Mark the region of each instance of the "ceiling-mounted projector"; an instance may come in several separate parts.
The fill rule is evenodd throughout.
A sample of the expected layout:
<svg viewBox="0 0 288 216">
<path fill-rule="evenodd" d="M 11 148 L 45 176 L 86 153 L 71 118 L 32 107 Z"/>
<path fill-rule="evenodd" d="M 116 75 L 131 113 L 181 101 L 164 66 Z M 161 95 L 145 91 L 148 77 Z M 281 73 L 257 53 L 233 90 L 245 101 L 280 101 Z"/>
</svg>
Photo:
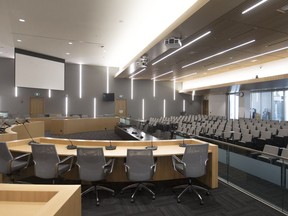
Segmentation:
<svg viewBox="0 0 288 216">
<path fill-rule="evenodd" d="M 171 37 L 173 38 L 165 39 L 164 44 L 165 44 L 167 48 L 180 48 L 182 46 L 181 39 L 179 38 Z"/>
<path fill-rule="evenodd" d="M 143 55 L 143 57 L 142 55 L 136 63 L 137 66 L 143 68 L 143 67 L 147 67 L 148 63 L 148 57 L 145 55 Z"/>
</svg>

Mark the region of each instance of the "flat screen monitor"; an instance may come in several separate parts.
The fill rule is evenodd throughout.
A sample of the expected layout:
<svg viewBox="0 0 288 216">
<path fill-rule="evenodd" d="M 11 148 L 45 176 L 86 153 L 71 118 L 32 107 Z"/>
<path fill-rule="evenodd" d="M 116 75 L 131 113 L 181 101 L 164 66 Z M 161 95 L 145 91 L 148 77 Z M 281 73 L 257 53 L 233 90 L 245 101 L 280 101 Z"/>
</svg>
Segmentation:
<svg viewBox="0 0 288 216">
<path fill-rule="evenodd" d="M 107 102 L 111 101 L 114 101 L 114 93 L 103 93 L 103 98 L 102 96 L 103 101 L 109 101 Z"/>
</svg>

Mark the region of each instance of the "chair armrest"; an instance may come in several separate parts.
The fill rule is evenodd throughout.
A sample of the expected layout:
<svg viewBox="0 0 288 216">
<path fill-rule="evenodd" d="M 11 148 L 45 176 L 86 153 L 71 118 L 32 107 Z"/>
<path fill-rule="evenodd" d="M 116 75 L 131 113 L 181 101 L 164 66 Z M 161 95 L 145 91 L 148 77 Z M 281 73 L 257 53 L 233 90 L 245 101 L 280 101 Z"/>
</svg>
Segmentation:
<svg viewBox="0 0 288 216">
<path fill-rule="evenodd" d="M 23 168 L 26 169 L 28 167 L 30 159 L 32 154 L 30 153 L 26 153 L 24 154 L 23 154 L 13 158 L 10 162 L 9 165 L 10 168 L 9 168 L 11 171 L 11 167 L 12 161 L 16 161 L 21 159 L 27 157 L 27 163 L 25 167 Z"/>
<path fill-rule="evenodd" d="M 157 168 L 156 164 L 156 163 L 154 164 L 150 167 L 151 171 L 152 169 L 154 174 L 156 171 L 156 166 Z"/>
<path fill-rule="evenodd" d="M 28 162 L 31 157 L 31 153 L 25 153 L 27 154 L 23 154 L 13 158 L 14 161 L 21 159 L 25 157 L 29 157 L 28 158 L 27 160 Z"/>
<path fill-rule="evenodd" d="M 129 165 L 128 166 L 125 162 L 124 165 L 126 174 L 130 168 Z"/>
<path fill-rule="evenodd" d="M 182 164 L 184 167 L 185 165 L 186 164 L 175 155 L 172 155 L 172 161 L 174 170 L 177 171 L 176 166 L 176 164 Z"/>
<path fill-rule="evenodd" d="M 58 163 L 57 164 L 57 169 L 59 165 L 62 164 L 63 164 L 70 160 L 69 166 L 70 164 L 69 168 L 69 172 L 71 170 L 73 163 L 73 155 L 71 155 L 66 157 Z"/>
<path fill-rule="evenodd" d="M 114 165 L 114 163 L 115 159 L 111 159 L 107 162 L 106 163 L 103 167 L 103 169 L 108 168 L 108 174 L 109 174 L 113 171 Z"/>
</svg>

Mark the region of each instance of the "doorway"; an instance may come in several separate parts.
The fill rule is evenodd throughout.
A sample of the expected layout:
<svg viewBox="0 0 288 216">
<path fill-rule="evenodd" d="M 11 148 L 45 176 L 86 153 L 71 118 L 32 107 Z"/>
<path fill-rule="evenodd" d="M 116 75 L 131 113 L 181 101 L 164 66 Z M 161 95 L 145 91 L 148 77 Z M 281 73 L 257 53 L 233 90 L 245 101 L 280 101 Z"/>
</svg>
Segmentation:
<svg viewBox="0 0 288 216">
<path fill-rule="evenodd" d="M 115 116 L 122 117 L 126 117 L 127 115 L 127 103 L 126 99 L 116 99 L 115 102 Z"/>
<path fill-rule="evenodd" d="M 45 105 L 44 97 L 30 97 L 30 117 L 37 117 L 44 116 L 44 106 L 45 108 L 44 103 Z"/>
</svg>

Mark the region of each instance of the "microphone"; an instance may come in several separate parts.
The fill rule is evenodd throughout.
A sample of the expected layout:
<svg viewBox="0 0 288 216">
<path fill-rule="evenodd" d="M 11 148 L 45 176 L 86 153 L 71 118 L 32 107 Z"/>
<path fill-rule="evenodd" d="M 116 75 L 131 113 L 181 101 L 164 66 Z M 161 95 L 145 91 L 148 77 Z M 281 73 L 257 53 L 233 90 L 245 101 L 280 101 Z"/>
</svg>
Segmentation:
<svg viewBox="0 0 288 216">
<path fill-rule="evenodd" d="M 146 146 L 146 149 L 155 150 L 157 150 L 158 147 L 153 145 L 153 137 L 151 140 L 151 145 L 150 146 Z"/>
<path fill-rule="evenodd" d="M 183 142 L 179 144 L 179 147 L 185 147 L 189 144 L 184 143 L 184 139 L 183 137 Z"/>
<path fill-rule="evenodd" d="M 115 150 L 116 148 L 116 146 L 112 146 L 111 141 L 111 139 L 109 139 L 110 145 L 109 146 L 105 146 L 105 149 L 108 150 Z M 109 136 L 107 130 L 107 128 L 105 128 L 106 134 L 108 139 Z"/>
<path fill-rule="evenodd" d="M 40 144 L 34 140 L 30 133 L 25 124 L 25 122 L 22 123 L 17 120 L 14 121 L 18 124 L 22 124 L 23 125 L 31 140 L 31 141 L 28 142 L 28 145 L 35 144 Z"/>
<path fill-rule="evenodd" d="M 67 139 L 69 140 L 70 144 L 65 147 L 69 150 L 77 149 L 77 147 L 75 144 L 74 146 L 72 142 L 68 137 Z"/>
</svg>

